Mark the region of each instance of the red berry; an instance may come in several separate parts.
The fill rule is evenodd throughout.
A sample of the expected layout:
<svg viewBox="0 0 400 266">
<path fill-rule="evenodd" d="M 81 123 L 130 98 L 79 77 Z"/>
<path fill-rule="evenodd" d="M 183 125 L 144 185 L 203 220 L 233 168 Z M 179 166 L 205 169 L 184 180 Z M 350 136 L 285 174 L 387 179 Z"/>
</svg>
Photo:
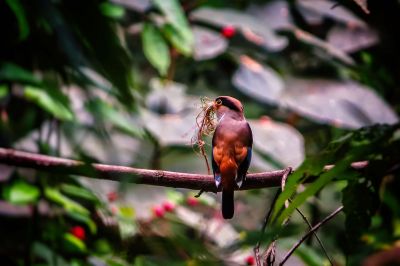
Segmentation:
<svg viewBox="0 0 400 266">
<path fill-rule="evenodd" d="M 81 240 L 85 240 L 86 237 L 85 230 L 83 227 L 79 226 L 75 226 L 70 229 L 70 233 L 76 237 L 77 238 Z"/>
<path fill-rule="evenodd" d="M 115 201 L 118 197 L 118 196 L 117 192 L 113 191 L 111 193 L 110 191 L 107 195 L 108 201 L 112 202 Z"/>
<path fill-rule="evenodd" d="M 200 201 L 196 198 L 191 196 L 192 197 L 188 197 L 187 200 L 187 204 L 191 206 L 194 206 L 198 204 L 199 202 Z"/>
<path fill-rule="evenodd" d="M 165 212 L 162 206 L 157 206 L 153 207 L 153 213 L 156 217 L 160 218 L 164 217 Z"/>
<path fill-rule="evenodd" d="M 250 256 L 246 257 L 246 264 L 249 265 L 254 265 L 255 263 L 255 258 L 253 256 L 249 255 Z"/>
<path fill-rule="evenodd" d="M 163 203 L 163 207 L 166 212 L 171 212 L 175 209 L 175 205 L 171 202 L 167 201 Z"/>
<path fill-rule="evenodd" d="M 236 30 L 234 26 L 226 26 L 222 28 L 221 33 L 224 37 L 230 39 L 228 38 L 232 38 L 236 33 Z"/>
</svg>

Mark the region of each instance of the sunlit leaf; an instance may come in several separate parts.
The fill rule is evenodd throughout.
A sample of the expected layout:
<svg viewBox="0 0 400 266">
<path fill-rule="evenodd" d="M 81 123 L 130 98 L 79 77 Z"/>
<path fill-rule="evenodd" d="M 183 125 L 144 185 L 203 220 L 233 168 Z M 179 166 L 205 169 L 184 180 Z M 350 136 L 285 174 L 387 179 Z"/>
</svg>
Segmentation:
<svg viewBox="0 0 400 266">
<path fill-rule="evenodd" d="M 42 82 L 29 71 L 13 63 L 3 63 L 1 64 L 0 65 L 0 80 L 4 80 L 12 82 L 20 82 L 34 84 L 38 85 Z"/>
<path fill-rule="evenodd" d="M 73 235 L 69 233 L 65 233 L 63 239 L 64 237 L 64 244 L 66 249 L 72 252 L 86 253 L 87 251 L 86 244 L 80 239 Z"/>
<path fill-rule="evenodd" d="M 60 186 L 62 192 L 70 196 L 76 197 L 91 201 L 96 202 L 98 202 L 98 198 L 89 190 L 83 187 L 81 187 L 74 185 L 65 183 Z"/>
<path fill-rule="evenodd" d="M 122 18 L 125 14 L 125 9 L 120 6 L 112 4 L 108 2 L 103 2 L 100 6 L 100 8 L 102 12 L 104 15 L 114 19 L 118 19 Z"/>
<path fill-rule="evenodd" d="M 81 213 L 74 211 L 71 211 L 67 212 L 68 217 L 69 217 L 75 220 L 76 221 L 83 223 L 87 226 L 92 234 L 96 234 L 97 230 L 97 226 L 95 222 L 86 214 Z"/>
<path fill-rule="evenodd" d="M 135 209 L 133 207 L 127 206 L 120 206 L 119 209 L 119 213 L 121 216 L 121 217 L 129 219 L 133 219 L 135 216 Z"/>
<path fill-rule="evenodd" d="M 1 99 L 6 96 L 8 95 L 9 90 L 7 85 L 0 84 L 0 99 Z"/>
<path fill-rule="evenodd" d="M 19 39 L 21 40 L 25 40 L 28 36 L 30 31 L 29 26 L 29 24 L 26 17 L 25 11 L 23 6 L 19 0 L 6 0 L 6 2 L 14 13 L 17 19 L 19 28 Z"/>
<path fill-rule="evenodd" d="M 162 76 L 166 76 L 170 63 L 170 57 L 168 45 L 162 36 L 159 30 L 152 24 L 147 23 L 143 26 L 142 35 L 142 44 L 143 50 L 145 55 L 149 61 L 158 71 Z"/>
<path fill-rule="evenodd" d="M 39 189 L 35 186 L 23 181 L 17 181 L 4 188 L 3 194 L 4 198 L 11 203 L 16 204 L 25 204 L 32 203 L 36 202 L 39 197 L 40 193 Z"/>
<path fill-rule="evenodd" d="M 137 228 L 136 224 L 132 222 L 132 219 L 121 218 L 119 219 L 118 220 L 118 225 L 120 234 L 122 239 L 126 239 L 131 237 L 135 235 L 138 229 Z"/>
<path fill-rule="evenodd" d="M 182 35 L 177 31 L 175 29 L 172 25 L 166 23 L 162 29 L 163 32 L 166 37 L 177 50 L 182 54 L 187 56 L 191 55 L 193 48 L 193 47 L 192 43 L 187 42 L 183 35 Z"/>
<path fill-rule="evenodd" d="M 282 224 L 284 220 L 288 218 L 295 210 L 298 207 L 302 204 L 309 198 L 317 194 L 317 192 L 321 190 L 324 186 L 339 176 L 347 175 L 347 177 L 350 177 L 351 173 L 346 173 L 345 171 L 349 166 L 353 159 L 352 157 L 342 161 L 338 164 L 331 170 L 321 175 L 317 179 L 307 186 L 305 190 L 296 196 L 291 202 L 288 207 L 284 209 L 284 211 L 280 214 L 278 220 L 277 218 L 276 224 Z"/>
<path fill-rule="evenodd" d="M 70 107 L 69 103 L 69 99 L 58 89 L 46 89 L 38 87 L 26 86 L 24 90 L 24 97 L 29 100 L 35 103 L 51 114 L 55 117 L 61 120 L 73 120 L 74 116 Z"/>
<path fill-rule="evenodd" d="M 78 203 L 72 200 L 64 195 L 60 193 L 60 191 L 54 188 L 48 187 L 46 187 L 44 192 L 46 197 L 47 198 L 52 201 L 62 206 L 69 212 L 76 212 L 83 215 L 88 215 L 91 213 L 87 209 Z"/>
<path fill-rule="evenodd" d="M 178 204 L 179 204 L 183 203 L 184 199 L 184 197 L 182 193 L 175 190 L 169 189 L 167 191 L 167 199 L 173 203 Z"/>
<path fill-rule="evenodd" d="M 358 180 L 359 173 L 351 169 L 350 165 L 353 162 L 364 160 L 371 160 L 375 157 L 378 147 L 382 147 L 383 143 L 389 139 L 398 126 L 378 126 L 366 127 L 349 134 L 342 138 L 332 142 L 323 153 L 309 158 L 291 175 L 288 178 L 285 189 L 279 196 L 274 207 L 272 218 L 279 225 L 292 214 L 296 207 L 300 206 L 309 198 L 315 195 L 317 192 L 334 179 Z M 318 177 L 312 182 L 303 191 L 295 196 L 287 208 L 280 212 L 284 205 L 284 202 L 294 194 L 299 184 L 309 177 Z M 335 162 L 335 166 L 328 171 L 324 170 L 324 166 L 332 163 Z"/>
<path fill-rule="evenodd" d="M 193 48 L 193 35 L 189 26 L 189 24 L 184 14 L 184 12 L 178 0 L 167 0 L 169 1 L 161 0 L 152 0 L 154 4 L 158 7 L 165 16 L 167 21 L 177 32 L 172 34 L 179 34 L 181 37 L 173 37 L 177 40 L 181 40 L 182 44 L 175 46 L 179 49 L 183 48 L 182 50 L 190 54 Z"/>
</svg>

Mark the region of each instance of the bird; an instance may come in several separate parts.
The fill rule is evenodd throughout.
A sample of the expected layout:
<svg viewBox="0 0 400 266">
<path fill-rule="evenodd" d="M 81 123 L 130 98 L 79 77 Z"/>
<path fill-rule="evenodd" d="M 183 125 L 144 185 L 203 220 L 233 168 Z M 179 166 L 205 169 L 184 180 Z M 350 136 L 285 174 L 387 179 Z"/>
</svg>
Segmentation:
<svg viewBox="0 0 400 266">
<path fill-rule="evenodd" d="M 212 140 L 212 166 L 215 183 L 218 189 L 222 186 L 222 215 L 224 219 L 231 219 L 234 214 L 234 190 L 241 187 L 245 179 L 251 161 L 253 140 L 252 131 L 244 116 L 244 111 L 243 106 L 239 100 L 230 96 L 219 96 L 213 101 L 213 106 L 217 119 L 217 123 Z"/>
</svg>

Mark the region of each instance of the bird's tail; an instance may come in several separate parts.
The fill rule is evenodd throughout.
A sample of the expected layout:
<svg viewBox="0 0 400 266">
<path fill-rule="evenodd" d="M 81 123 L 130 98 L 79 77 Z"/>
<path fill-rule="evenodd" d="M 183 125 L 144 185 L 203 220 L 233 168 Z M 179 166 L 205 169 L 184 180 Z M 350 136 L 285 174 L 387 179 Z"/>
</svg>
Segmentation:
<svg viewBox="0 0 400 266">
<path fill-rule="evenodd" d="M 233 217 L 234 213 L 234 190 L 227 190 L 223 189 L 222 192 L 222 214 L 224 219 L 230 219 Z"/>
</svg>

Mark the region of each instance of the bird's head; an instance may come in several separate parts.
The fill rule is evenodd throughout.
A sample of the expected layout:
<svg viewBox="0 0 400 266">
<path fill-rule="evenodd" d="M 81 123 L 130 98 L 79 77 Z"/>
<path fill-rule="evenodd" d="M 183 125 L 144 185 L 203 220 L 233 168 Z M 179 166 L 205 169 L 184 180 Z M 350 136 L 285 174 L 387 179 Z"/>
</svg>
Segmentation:
<svg viewBox="0 0 400 266">
<path fill-rule="evenodd" d="M 219 120 L 223 115 L 224 115 L 228 113 L 238 116 L 243 117 L 243 106 L 240 101 L 235 98 L 228 96 L 218 96 L 214 101 L 213 106 Z"/>
</svg>

